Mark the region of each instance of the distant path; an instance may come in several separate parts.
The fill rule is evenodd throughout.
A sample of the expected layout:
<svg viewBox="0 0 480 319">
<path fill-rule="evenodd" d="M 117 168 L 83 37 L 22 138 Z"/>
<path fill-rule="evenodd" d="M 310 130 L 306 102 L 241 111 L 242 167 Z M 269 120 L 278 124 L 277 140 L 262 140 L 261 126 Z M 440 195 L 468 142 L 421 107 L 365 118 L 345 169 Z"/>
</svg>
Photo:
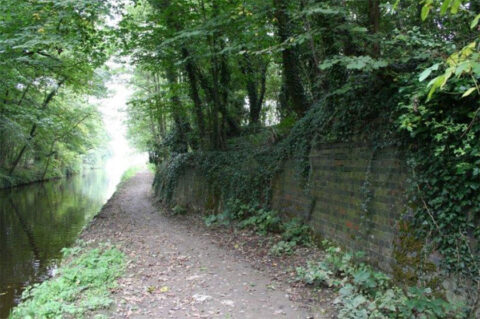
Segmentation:
<svg viewBox="0 0 480 319">
<path fill-rule="evenodd" d="M 117 318 L 253 318 L 257 319 L 270 318 L 313 318 L 308 309 L 290 300 L 287 285 L 283 286 L 276 281 L 274 286 L 268 274 L 255 269 L 243 258 L 230 250 L 218 246 L 197 226 L 190 226 L 164 214 L 154 205 L 151 191 L 152 177 L 151 172 L 141 172 L 121 186 L 96 219 L 82 235 L 83 240 L 110 241 L 119 246 L 129 257 L 130 263 L 114 294 L 116 305 L 111 316 Z"/>
</svg>

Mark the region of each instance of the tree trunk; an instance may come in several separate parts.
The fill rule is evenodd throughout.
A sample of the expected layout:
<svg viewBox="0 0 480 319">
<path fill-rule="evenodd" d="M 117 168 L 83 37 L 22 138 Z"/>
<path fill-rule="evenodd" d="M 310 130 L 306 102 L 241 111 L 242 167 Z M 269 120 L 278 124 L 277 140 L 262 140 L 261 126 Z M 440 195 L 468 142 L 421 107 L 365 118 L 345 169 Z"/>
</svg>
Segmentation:
<svg viewBox="0 0 480 319">
<path fill-rule="evenodd" d="M 275 16 L 277 20 L 278 34 L 280 42 L 288 46 L 282 51 L 283 71 L 285 79 L 287 97 L 291 104 L 290 106 L 295 113 L 300 117 L 304 115 L 308 108 L 308 103 L 300 75 L 300 70 L 298 66 L 299 61 L 297 51 L 295 47 L 288 45 L 288 42 L 291 37 L 291 27 L 290 18 L 287 12 L 287 0 L 273 0 L 275 11 Z"/>
<path fill-rule="evenodd" d="M 374 35 L 378 33 L 379 32 L 380 20 L 380 11 L 379 0 L 368 0 L 369 16 L 369 29 L 370 33 Z M 380 45 L 378 41 L 373 42 L 372 51 L 372 56 L 377 57 L 380 55 Z"/>
<path fill-rule="evenodd" d="M 188 152 L 188 143 L 186 131 L 189 126 L 183 118 L 179 111 L 183 107 L 179 96 L 175 93 L 176 94 L 172 94 L 171 100 L 172 106 L 172 113 L 175 125 L 178 132 L 179 143 L 176 146 L 175 152 L 184 153 Z M 177 85 L 178 77 L 174 68 L 173 60 L 166 70 L 166 77 L 169 83 L 172 87 Z"/>
<path fill-rule="evenodd" d="M 48 155 L 47 156 L 47 161 L 44 170 L 42 174 L 42 176 L 41 180 L 44 180 L 50 163 L 51 158 L 54 153 L 53 150 L 55 143 L 55 141 L 54 140 L 51 144 L 50 151 Z"/>
<path fill-rule="evenodd" d="M 185 67 L 190 86 L 190 95 L 193 102 L 195 111 L 197 126 L 200 138 L 203 142 L 205 135 L 205 125 L 203 115 L 203 108 L 201 99 L 199 93 L 196 72 L 196 68 L 194 62 L 191 60 L 189 52 L 186 48 L 182 48 L 182 53 L 183 57 L 186 61 L 185 62 Z"/>
<path fill-rule="evenodd" d="M 29 136 L 27 140 L 28 142 L 24 145 L 14 161 L 10 170 L 9 171 L 9 175 L 12 175 L 19 163 L 22 157 L 25 152 L 29 142 L 34 138 L 37 127 L 37 123 L 34 123 L 30 131 Z M 50 92 L 45 99 L 40 109 L 42 111 L 46 109 L 51 101 L 55 96 L 58 92 L 58 91 L 65 81 L 65 79 L 62 79 L 57 85 L 57 87 Z"/>
<path fill-rule="evenodd" d="M 259 61 L 258 65 L 261 65 L 260 70 L 256 73 L 252 64 L 251 58 L 248 54 L 244 54 L 241 65 L 241 70 L 245 77 L 247 92 L 249 100 L 250 108 L 250 124 L 258 124 L 260 119 L 260 114 L 262 107 L 266 89 L 266 72 L 267 74 L 268 63 L 263 63 L 263 61 Z"/>
</svg>

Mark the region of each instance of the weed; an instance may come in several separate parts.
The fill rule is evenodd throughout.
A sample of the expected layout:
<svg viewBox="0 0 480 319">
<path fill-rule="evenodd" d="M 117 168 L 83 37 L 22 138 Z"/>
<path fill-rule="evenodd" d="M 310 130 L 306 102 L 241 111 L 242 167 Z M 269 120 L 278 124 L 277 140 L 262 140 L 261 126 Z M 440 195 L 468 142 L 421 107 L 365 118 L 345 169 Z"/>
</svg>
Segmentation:
<svg viewBox="0 0 480 319">
<path fill-rule="evenodd" d="M 63 266 L 59 268 L 57 276 L 40 284 L 36 284 L 26 289 L 22 296 L 22 302 L 11 312 L 10 319 L 23 318 L 59 318 L 67 316 L 77 318 L 83 316 L 86 312 L 109 307 L 112 301 L 109 296 L 111 290 L 116 284 L 116 279 L 122 272 L 124 268 L 124 255 L 117 249 L 105 246 L 83 252 L 77 247 L 64 250 L 65 255 L 72 259 Z"/>
<path fill-rule="evenodd" d="M 302 223 L 297 219 L 293 219 L 283 225 L 284 230 L 282 234 L 282 239 L 287 242 L 293 242 L 299 245 L 307 246 L 311 244 L 312 240 L 311 235 L 311 231 L 310 227 Z"/>
<path fill-rule="evenodd" d="M 281 234 L 282 240 L 271 247 L 270 252 L 273 255 L 279 256 L 283 254 L 292 254 L 294 249 L 298 245 L 308 246 L 312 243 L 310 227 L 301 223 L 297 218 L 284 223 L 277 212 L 261 208 L 257 205 L 247 205 L 238 200 L 228 201 L 223 213 L 206 216 L 204 220 L 207 226 L 218 225 L 229 225 L 234 222 L 240 228 L 247 228 L 252 229 L 262 235 L 267 235 L 271 233 Z"/>
<path fill-rule="evenodd" d="M 251 228 L 263 235 L 265 235 L 268 233 L 277 233 L 281 231 L 283 225 L 281 220 L 277 213 L 272 211 L 268 211 L 263 209 L 261 209 L 255 212 L 249 217 L 243 220 L 239 224 L 239 228 Z"/>
<path fill-rule="evenodd" d="M 176 205 L 172 210 L 172 215 L 176 216 L 179 215 L 186 215 L 187 213 L 187 209 L 182 206 L 178 205 Z"/>
<path fill-rule="evenodd" d="M 123 174 L 120 182 L 123 183 L 135 176 L 143 167 L 141 166 L 135 166 L 127 169 Z"/>
<path fill-rule="evenodd" d="M 272 255 L 277 256 L 286 255 L 290 255 L 292 254 L 294 249 L 297 244 L 296 242 L 288 241 L 284 241 L 282 240 L 275 244 L 271 247 L 269 253 Z"/>
<path fill-rule="evenodd" d="M 412 287 L 404 290 L 394 284 L 386 274 L 379 272 L 359 261 L 360 254 L 351 254 L 343 252 L 340 248 L 332 246 L 327 242 L 323 243 L 327 246 L 325 260 L 318 262 L 309 262 L 306 267 L 300 267 L 296 268 L 298 279 L 309 285 L 337 287 L 339 294 L 335 301 L 339 308 L 338 318 L 343 319 L 380 318 L 465 318 L 465 307 L 461 305 L 453 305 L 435 296 L 430 288 Z"/>
</svg>

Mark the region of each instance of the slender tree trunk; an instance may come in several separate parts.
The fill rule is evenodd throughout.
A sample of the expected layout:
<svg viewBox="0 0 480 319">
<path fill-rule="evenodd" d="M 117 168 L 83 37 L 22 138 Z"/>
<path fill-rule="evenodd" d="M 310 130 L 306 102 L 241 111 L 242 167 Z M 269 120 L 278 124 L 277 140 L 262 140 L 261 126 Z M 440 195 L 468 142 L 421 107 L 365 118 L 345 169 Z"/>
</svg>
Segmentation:
<svg viewBox="0 0 480 319">
<path fill-rule="evenodd" d="M 30 133 L 28 139 L 27 138 L 28 141 L 21 149 L 14 161 L 10 170 L 9 171 L 9 175 L 12 175 L 14 171 L 18 165 L 20 161 L 28 146 L 28 143 L 34 138 L 37 127 L 36 123 L 34 123 L 30 131 Z"/>
<path fill-rule="evenodd" d="M 304 115 L 308 108 L 308 103 L 300 75 L 300 70 L 298 66 L 299 61 L 297 52 L 295 47 L 290 46 L 288 42 L 291 36 L 291 27 L 290 18 L 287 12 L 287 0 L 273 0 L 275 11 L 275 16 L 277 20 L 278 32 L 280 42 L 288 46 L 282 51 L 283 71 L 285 79 L 287 97 L 291 102 L 291 108 L 300 118 Z"/>
<path fill-rule="evenodd" d="M 47 156 L 47 161 L 43 171 L 41 180 L 44 180 L 49 166 L 52 155 L 54 154 L 53 150 L 55 143 L 55 139 L 51 144 L 50 151 L 48 155 Z"/>
<path fill-rule="evenodd" d="M 186 48 L 182 48 L 182 53 L 183 57 L 186 61 L 185 62 L 185 67 L 190 86 L 190 95 L 192 100 L 194 104 L 194 108 L 196 117 L 197 126 L 199 133 L 200 138 L 203 142 L 205 135 L 205 125 L 203 115 L 203 108 L 201 99 L 199 94 L 198 83 L 197 85 L 196 67 L 194 63 L 191 59 L 189 52 Z"/>
<path fill-rule="evenodd" d="M 173 109 L 172 113 L 175 125 L 178 132 L 178 136 L 180 139 L 181 144 L 178 147 L 177 151 L 181 153 L 186 153 L 188 150 L 188 144 L 186 132 L 186 128 L 187 126 L 179 111 L 182 107 L 181 101 L 178 95 L 176 93 L 171 96 L 172 109 Z M 173 61 L 167 68 L 166 72 L 166 76 L 169 83 L 172 87 L 177 86 L 178 77 L 174 68 Z"/>
<path fill-rule="evenodd" d="M 18 106 L 22 106 L 21 105 L 23 102 L 31 86 L 29 83 L 26 88 L 24 90 L 20 99 L 17 104 Z"/>
<path fill-rule="evenodd" d="M 369 29 L 370 33 L 374 35 L 378 33 L 379 32 L 380 22 L 380 11 L 379 0 L 368 0 L 369 14 Z M 372 55 L 377 58 L 380 54 L 380 44 L 377 40 L 373 44 L 372 51 Z"/>
<path fill-rule="evenodd" d="M 245 77 L 247 92 L 249 100 L 250 108 L 250 124 L 258 124 L 260 119 L 260 114 L 262 107 L 266 89 L 266 76 L 268 65 L 268 63 L 264 63 L 261 61 L 257 64 L 261 64 L 260 69 L 256 73 L 252 64 L 251 58 L 248 54 L 244 54 L 242 59 L 241 68 L 242 72 Z M 259 80 L 255 79 L 259 77 Z"/>
<path fill-rule="evenodd" d="M 14 161 L 10 170 L 9 171 L 9 175 L 12 175 L 19 163 L 27 148 L 30 141 L 35 137 L 35 133 L 37 128 L 37 124 L 35 123 L 34 123 L 31 128 L 27 142 L 22 148 L 21 150 Z M 62 79 L 57 85 L 57 87 L 50 92 L 45 99 L 40 109 L 42 111 L 43 111 L 47 108 L 49 104 L 58 92 L 58 91 L 65 81 L 65 79 Z"/>
</svg>

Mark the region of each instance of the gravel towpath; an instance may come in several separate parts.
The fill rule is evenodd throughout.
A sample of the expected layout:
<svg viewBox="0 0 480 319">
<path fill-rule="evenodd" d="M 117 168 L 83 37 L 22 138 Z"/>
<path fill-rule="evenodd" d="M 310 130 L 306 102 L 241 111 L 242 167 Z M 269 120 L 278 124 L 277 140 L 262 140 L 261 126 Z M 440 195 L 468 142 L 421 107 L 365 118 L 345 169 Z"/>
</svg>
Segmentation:
<svg viewBox="0 0 480 319">
<path fill-rule="evenodd" d="M 86 242 L 110 242 L 118 246 L 129 258 L 127 269 L 113 295 L 116 304 L 109 315 L 115 318 L 304 318 L 313 318 L 311 307 L 294 300 L 291 295 L 289 285 L 278 281 L 273 282 L 269 273 L 254 267 L 243 257 L 220 245 L 205 233 L 205 229 L 190 225 L 163 213 L 154 202 L 151 187 L 153 178 L 151 172 L 141 172 L 123 184 L 81 236 Z"/>
</svg>

